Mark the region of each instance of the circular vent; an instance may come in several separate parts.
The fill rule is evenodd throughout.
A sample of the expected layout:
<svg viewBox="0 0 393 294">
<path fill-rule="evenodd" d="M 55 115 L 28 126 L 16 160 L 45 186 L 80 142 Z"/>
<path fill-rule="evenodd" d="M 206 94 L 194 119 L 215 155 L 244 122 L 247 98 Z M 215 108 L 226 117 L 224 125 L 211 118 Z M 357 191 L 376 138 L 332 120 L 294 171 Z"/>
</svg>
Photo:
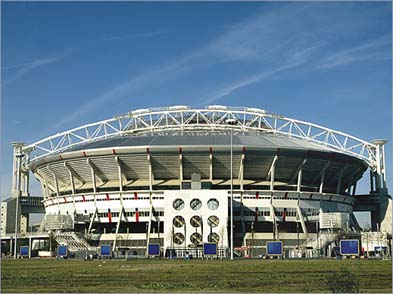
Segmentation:
<svg viewBox="0 0 393 294">
<path fill-rule="evenodd" d="M 213 227 L 217 227 L 219 224 L 219 218 L 217 216 L 213 215 L 214 216 L 209 216 L 207 221 L 209 226 L 215 228 Z"/>
<path fill-rule="evenodd" d="M 175 244 L 180 245 L 184 243 L 185 238 L 183 234 L 178 232 L 179 233 L 175 233 L 173 237 L 173 240 Z"/>
<path fill-rule="evenodd" d="M 182 227 L 185 223 L 185 219 L 181 216 L 175 216 L 173 220 L 173 225 L 178 228 Z"/>
<path fill-rule="evenodd" d="M 192 227 L 195 227 L 196 228 L 201 226 L 202 224 L 202 220 L 200 216 L 192 216 L 190 220 L 190 225 L 191 223 Z"/>
<path fill-rule="evenodd" d="M 190 237 L 190 241 L 194 244 L 196 244 L 196 245 L 201 243 L 202 242 L 202 238 L 201 234 L 197 233 L 193 233 Z"/>
<path fill-rule="evenodd" d="M 208 235 L 208 240 L 209 242 L 213 242 L 218 243 L 220 240 L 220 238 L 218 234 L 216 233 L 212 233 Z"/>
</svg>

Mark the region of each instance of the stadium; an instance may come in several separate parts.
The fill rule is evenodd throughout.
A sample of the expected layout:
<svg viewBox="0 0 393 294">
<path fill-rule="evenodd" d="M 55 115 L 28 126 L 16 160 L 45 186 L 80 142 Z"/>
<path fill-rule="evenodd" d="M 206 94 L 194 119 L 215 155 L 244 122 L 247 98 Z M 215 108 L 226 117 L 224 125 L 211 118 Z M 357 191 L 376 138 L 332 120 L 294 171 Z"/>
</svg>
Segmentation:
<svg viewBox="0 0 393 294">
<path fill-rule="evenodd" d="M 45 216 L 39 230 L 53 236 L 58 244 L 66 244 L 71 251 L 94 251 L 97 245 L 110 244 L 113 252 L 127 251 L 135 255 L 146 255 L 148 244 L 158 243 L 162 251 L 182 257 L 189 253 L 201 258 L 201 245 L 206 242 L 217 243 L 219 257 L 240 256 L 257 257 L 266 253 L 266 241 L 282 240 L 286 256 L 292 256 L 300 251 L 308 256 L 318 253 L 330 257 L 336 240 L 346 234 L 350 236 L 361 232 L 354 211 L 370 211 L 374 231 L 385 232 L 391 239 L 391 198 L 387 193 L 384 150 L 384 139 L 368 142 L 347 134 L 321 126 L 254 108 L 221 106 L 215 105 L 200 109 L 178 106 L 136 110 L 114 118 L 82 126 L 41 140 L 29 145 L 14 143 L 13 197 L 21 200 L 29 198 L 29 173 L 33 174 L 42 187 Z M 370 174 L 370 194 L 356 195 L 356 186 L 367 170 Z M 22 211 L 19 221 L 20 231 L 26 231 L 28 215 Z"/>
</svg>

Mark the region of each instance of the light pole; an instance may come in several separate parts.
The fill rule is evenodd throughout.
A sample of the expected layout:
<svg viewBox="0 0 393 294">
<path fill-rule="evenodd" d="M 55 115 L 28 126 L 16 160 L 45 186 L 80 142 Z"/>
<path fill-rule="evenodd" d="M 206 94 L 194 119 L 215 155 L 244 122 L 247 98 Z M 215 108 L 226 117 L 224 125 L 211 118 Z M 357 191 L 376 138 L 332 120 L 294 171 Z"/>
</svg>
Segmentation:
<svg viewBox="0 0 393 294">
<path fill-rule="evenodd" d="M 233 119 L 228 119 L 227 118 L 226 123 L 231 126 L 230 131 L 231 129 L 230 144 L 230 167 L 231 189 L 230 210 L 230 259 L 232 260 L 234 259 L 233 252 L 234 248 L 233 243 L 234 236 L 233 227 L 233 125 L 237 124 L 236 123 L 236 120 L 232 118 Z"/>
<path fill-rule="evenodd" d="M 18 195 L 16 200 L 15 219 L 15 235 L 14 254 L 14 259 L 18 258 L 17 257 L 17 238 L 18 228 L 19 208 L 19 203 L 22 192 L 21 189 L 21 173 L 22 159 L 24 156 L 24 154 L 20 152 L 19 153 L 15 155 L 18 159 Z"/>
</svg>

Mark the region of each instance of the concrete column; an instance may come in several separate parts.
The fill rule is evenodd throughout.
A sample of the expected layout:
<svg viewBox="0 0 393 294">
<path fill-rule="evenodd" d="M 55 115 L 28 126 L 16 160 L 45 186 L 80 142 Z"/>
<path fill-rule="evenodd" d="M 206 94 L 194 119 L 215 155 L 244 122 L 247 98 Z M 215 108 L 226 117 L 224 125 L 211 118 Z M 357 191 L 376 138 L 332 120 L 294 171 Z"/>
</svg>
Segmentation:
<svg viewBox="0 0 393 294">
<path fill-rule="evenodd" d="M 301 190 L 302 174 L 302 169 L 300 169 L 298 173 L 297 189 L 297 192 L 300 192 Z"/>
<path fill-rule="evenodd" d="M 182 189 L 183 175 L 183 161 L 182 148 L 179 147 L 179 176 L 180 186 L 180 190 Z"/>
<path fill-rule="evenodd" d="M 29 218 L 29 214 L 21 214 L 20 217 L 20 225 L 19 227 L 20 233 L 27 233 L 28 229 Z"/>
<path fill-rule="evenodd" d="M 387 188 L 386 183 L 386 169 L 385 171 L 386 166 L 385 149 L 383 144 L 382 146 L 382 151 L 381 153 L 382 157 L 381 162 L 382 160 L 382 174 L 383 188 L 385 189 Z"/>
<path fill-rule="evenodd" d="M 32 240 L 30 236 L 29 238 L 29 247 L 28 256 L 29 260 L 31 258 L 32 244 Z"/>
<path fill-rule="evenodd" d="M 13 147 L 13 174 L 11 192 L 11 196 L 15 197 L 19 196 L 19 191 L 18 187 L 20 187 L 21 176 L 21 172 L 19 170 L 20 165 L 18 161 L 22 158 L 17 156 L 22 154 L 22 149 L 24 145 L 24 143 L 14 142 L 10 142 Z"/>
<path fill-rule="evenodd" d="M 30 196 L 29 187 L 30 172 L 28 170 L 25 174 L 25 182 L 24 191 L 26 196 Z"/>
<path fill-rule="evenodd" d="M 370 193 L 374 192 L 375 191 L 374 188 L 374 178 L 373 173 L 370 169 Z"/>
</svg>

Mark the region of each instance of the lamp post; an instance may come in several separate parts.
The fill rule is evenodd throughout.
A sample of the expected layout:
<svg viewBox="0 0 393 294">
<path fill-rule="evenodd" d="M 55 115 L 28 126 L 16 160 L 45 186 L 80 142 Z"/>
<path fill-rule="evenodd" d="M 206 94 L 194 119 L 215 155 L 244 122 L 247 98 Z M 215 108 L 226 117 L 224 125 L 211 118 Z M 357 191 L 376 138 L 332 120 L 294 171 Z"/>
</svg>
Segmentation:
<svg viewBox="0 0 393 294">
<path fill-rule="evenodd" d="M 230 210 L 230 259 L 232 260 L 234 259 L 233 252 L 234 248 L 233 241 L 234 237 L 233 226 L 233 125 L 237 124 L 236 123 L 236 120 L 232 118 L 233 119 L 227 119 L 226 122 L 229 125 L 231 125 L 230 148 L 230 167 L 231 189 Z"/>
<path fill-rule="evenodd" d="M 17 259 L 17 239 L 18 227 L 19 209 L 19 205 L 20 197 L 22 196 L 21 185 L 21 173 L 22 159 L 24 156 L 24 154 L 20 152 L 19 153 L 15 155 L 18 159 L 18 195 L 16 199 L 15 219 L 15 235 L 14 254 L 14 259 Z"/>
</svg>

